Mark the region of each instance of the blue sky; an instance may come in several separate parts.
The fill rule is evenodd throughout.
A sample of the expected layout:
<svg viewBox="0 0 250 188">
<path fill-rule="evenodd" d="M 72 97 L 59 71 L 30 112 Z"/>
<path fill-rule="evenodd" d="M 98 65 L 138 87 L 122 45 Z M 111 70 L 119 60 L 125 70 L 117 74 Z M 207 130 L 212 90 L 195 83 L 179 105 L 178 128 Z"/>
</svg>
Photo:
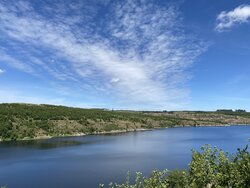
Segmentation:
<svg viewBox="0 0 250 188">
<path fill-rule="evenodd" d="M 250 34 L 250 1 L 207 0 L 157 1 L 144 0 L 140 1 L 117 1 L 103 0 L 95 1 L 52 0 L 34 1 L 0 0 L 0 102 L 15 102 L 52 104 L 92 108 L 151 110 L 215 110 L 219 108 L 245 109 L 250 111 Z"/>
</svg>

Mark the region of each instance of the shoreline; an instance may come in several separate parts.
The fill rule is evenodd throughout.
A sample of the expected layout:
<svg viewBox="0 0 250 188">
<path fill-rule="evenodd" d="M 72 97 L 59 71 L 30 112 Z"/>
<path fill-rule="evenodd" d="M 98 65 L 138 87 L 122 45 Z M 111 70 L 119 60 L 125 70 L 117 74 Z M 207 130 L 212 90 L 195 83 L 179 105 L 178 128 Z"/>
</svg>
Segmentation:
<svg viewBox="0 0 250 188">
<path fill-rule="evenodd" d="M 23 141 L 42 140 L 48 140 L 53 138 L 57 138 L 74 137 L 84 136 L 97 135 L 107 135 L 124 133 L 137 132 L 147 131 L 151 131 L 159 129 L 177 128 L 192 127 L 221 127 L 240 126 L 250 126 L 249 124 L 224 124 L 226 125 L 221 124 L 219 125 L 188 125 L 168 127 L 158 127 L 147 129 L 141 128 L 135 129 L 119 130 L 115 130 L 99 132 L 95 132 L 90 134 L 82 133 L 78 133 L 70 135 L 62 135 L 54 136 L 48 135 L 40 136 L 32 138 L 28 138 L 28 137 L 20 139 L 12 140 L 8 139 L 4 140 L 0 139 L 0 143 L 3 142 L 19 141 Z"/>
<path fill-rule="evenodd" d="M 26 137 L 21 139 L 12 140 L 8 139 L 4 140 L 0 139 L 0 143 L 3 142 L 20 141 L 25 141 L 40 140 L 44 140 L 48 139 L 48 140 L 53 138 L 57 138 L 74 137 L 86 136 L 95 135 L 107 135 L 123 133 L 136 132 L 149 131 L 151 131 L 157 128 L 150 129 L 146 129 L 140 128 L 139 129 L 135 129 L 121 130 L 115 130 L 99 132 L 95 132 L 90 134 L 83 133 L 79 133 L 68 135 L 61 135 L 55 136 L 47 135 L 41 136 L 30 138 Z"/>
</svg>

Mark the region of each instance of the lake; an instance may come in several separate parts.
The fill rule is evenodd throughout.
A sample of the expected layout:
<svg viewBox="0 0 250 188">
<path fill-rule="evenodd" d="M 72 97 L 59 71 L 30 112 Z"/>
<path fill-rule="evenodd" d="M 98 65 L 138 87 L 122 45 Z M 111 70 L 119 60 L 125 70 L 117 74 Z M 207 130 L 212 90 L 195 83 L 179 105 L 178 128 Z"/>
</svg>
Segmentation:
<svg viewBox="0 0 250 188">
<path fill-rule="evenodd" d="M 144 175 L 148 175 L 153 169 L 177 169 L 186 168 L 191 158 L 191 148 L 197 149 L 201 146 L 208 143 L 223 149 L 231 153 L 235 153 L 238 147 L 242 148 L 249 143 L 250 133 L 250 126 L 231 126 L 229 127 L 192 127 L 161 129 L 150 131 L 133 132 L 113 135 L 93 135 L 78 137 L 55 138 L 46 140 L 7 142 L 0 143 L 0 185 L 6 185 L 10 188 L 50 188 L 54 187 L 67 188 L 71 187 L 78 188 L 90 188 L 98 187 L 99 183 L 120 182 L 125 181 L 127 170 L 133 174 L 137 171 L 141 171 Z"/>
</svg>

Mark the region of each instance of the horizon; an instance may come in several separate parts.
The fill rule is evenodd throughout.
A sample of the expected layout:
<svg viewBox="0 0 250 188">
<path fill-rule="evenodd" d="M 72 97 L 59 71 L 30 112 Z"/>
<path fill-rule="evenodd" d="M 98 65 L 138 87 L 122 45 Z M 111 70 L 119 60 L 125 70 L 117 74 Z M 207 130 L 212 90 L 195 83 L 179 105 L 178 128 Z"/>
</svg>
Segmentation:
<svg viewBox="0 0 250 188">
<path fill-rule="evenodd" d="M 95 1 L 80 1 L 46 0 L 42 1 L 20 0 L 1 0 L 0 8 L 0 103 L 21 103 L 57 105 L 70 107 L 146 111 L 215 111 L 219 109 L 242 109 L 250 112 L 250 65 L 248 61 L 250 57 L 250 36 L 248 32 L 250 28 L 250 2 L 243 0 L 229 2 L 225 0 L 219 1 L 200 0 L 190 1 L 159 0 L 131 1 L 113 1 L 109 0 Z"/>
<path fill-rule="evenodd" d="M 140 112 L 161 112 L 165 113 L 172 112 L 210 112 L 227 111 L 231 112 L 243 111 L 241 112 L 246 113 L 250 112 L 244 109 L 227 109 L 223 108 L 214 110 L 206 110 L 208 111 L 202 110 L 184 110 L 186 109 L 180 110 L 145 110 L 127 109 L 122 109 L 98 108 L 88 108 L 73 106 L 67 106 L 58 104 L 40 103 L 42 104 L 34 103 L 0 103 L 0 105 L 11 105 L 15 104 L 22 105 L 28 105 L 33 106 L 31 105 L 38 106 L 44 106 L 42 105 L 51 106 L 62 107 L 71 108 L 75 108 L 89 110 L 99 110 L 116 111 L 123 111 Z"/>
</svg>

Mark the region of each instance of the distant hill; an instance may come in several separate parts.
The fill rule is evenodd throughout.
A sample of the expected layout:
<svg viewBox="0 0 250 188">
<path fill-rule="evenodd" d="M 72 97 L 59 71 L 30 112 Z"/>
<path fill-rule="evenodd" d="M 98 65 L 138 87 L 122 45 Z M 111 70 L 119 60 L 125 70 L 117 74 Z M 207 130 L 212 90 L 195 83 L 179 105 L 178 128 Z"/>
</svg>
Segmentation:
<svg viewBox="0 0 250 188">
<path fill-rule="evenodd" d="M 159 128 L 181 126 L 199 126 L 222 125 L 227 125 L 250 124 L 250 113 L 243 111 L 218 111 L 214 112 L 192 111 L 174 111 L 170 112 L 138 111 L 116 111 L 104 109 L 86 109 L 67 107 L 63 106 L 45 105 L 21 104 L 12 103 L 14 104 L 0 104 L 0 140 L 14 140 L 40 138 L 74 135 L 95 134 L 115 132 L 120 132 L 133 131 L 145 129 Z"/>
</svg>

